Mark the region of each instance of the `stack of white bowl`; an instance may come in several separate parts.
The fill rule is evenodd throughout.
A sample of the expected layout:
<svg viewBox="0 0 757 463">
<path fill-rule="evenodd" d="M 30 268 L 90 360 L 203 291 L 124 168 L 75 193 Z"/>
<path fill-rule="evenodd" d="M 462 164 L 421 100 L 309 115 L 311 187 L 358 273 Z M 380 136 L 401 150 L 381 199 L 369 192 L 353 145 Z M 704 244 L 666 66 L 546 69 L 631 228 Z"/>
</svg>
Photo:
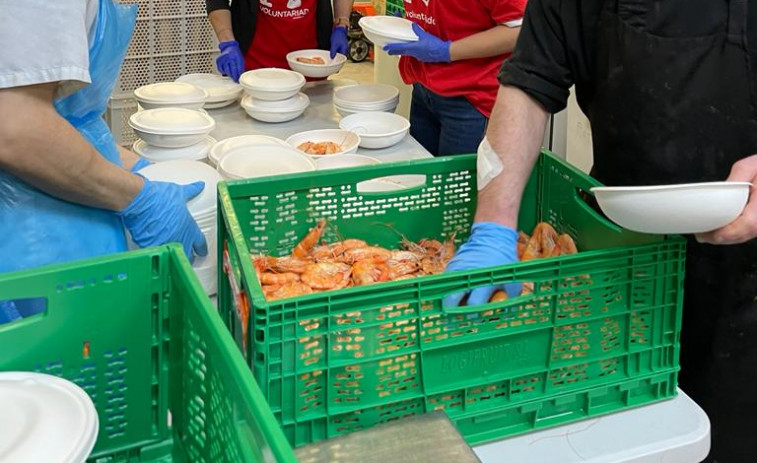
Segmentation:
<svg viewBox="0 0 757 463">
<path fill-rule="evenodd" d="M 382 47 L 387 44 L 392 43 L 408 43 L 420 40 L 412 28 L 412 22 L 406 19 L 392 16 L 367 16 L 359 19 L 359 25 L 367 38 L 377 47 Z"/>
<path fill-rule="evenodd" d="M 242 87 L 238 84 L 234 82 L 231 78 L 209 73 L 195 73 L 179 77 L 176 82 L 191 84 L 208 92 L 208 96 L 203 107 L 205 109 L 215 109 L 227 106 L 235 102 L 243 91 Z"/>
<path fill-rule="evenodd" d="M 231 180 L 245 179 L 314 171 L 316 170 L 315 162 L 309 157 L 295 148 L 288 146 L 271 145 L 267 146 L 258 146 L 242 145 L 227 150 L 221 158 L 218 167 L 219 173 L 225 178 Z"/>
<path fill-rule="evenodd" d="M 285 141 L 271 136 L 263 135 L 243 135 L 225 139 L 215 144 L 210 151 L 208 157 L 208 164 L 217 168 L 222 157 L 231 149 L 244 146 L 251 147 L 278 146 L 290 147 Z"/>
<path fill-rule="evenodd" d="M 196 257 L 193 263 L 193 267 L 208 296 L 217 293 L 217 260 L 218 256 L 217 235 L 217 184 L 224 179 L 211 167 L 201 162 L 182 160 L 177 160 L 150 165 L 141 170 L 140 174 L 153 181 L 171 182 L 184 185 L 200 181 L 205 182 L 205 188 L 200 194 L 187 203 L 188 210 L 197 223 L 205 237 L 208 248 L 208 254 L 204 257 Z M 129 247 L 136 247 L 131 243 Z"/>
<path fill-rule="evenodd" d="M 240 78 L 240 83 L 246 94 L 242 100 L 241 104 L 250 117 L 263 122 L 284 122 L 292 120 L 300 116 L 310 104 L 309 98 L 300 91 L 306 82 L 304 75 L 294 71 L 275 68 L 264 68 L 245 72 Z"/>
<path fill-rule="evenodd" d="M 129 124 L 140 138 L 132 147 L 135 153 L 151 162 L 161 162 L 180 159 L 200 161 L 205 160 L 215 141 L 209 134 L 215 126 L 215 122 L 201 109 L 209 97 L 209 91 L 184 82 L 163 82 L 140 87 L 133 93 L 143 109 L 131 116 Z"/>
<path fill-rule="evenodd" d="M 392 85 L 373 83 L 340 87 L 334 90 L 333 102 L 336 109 L 343 118 L 353 113 L 374 111 L 385 112 L 394 112 L 399 102 L 399 90 Z"/>
</svg>

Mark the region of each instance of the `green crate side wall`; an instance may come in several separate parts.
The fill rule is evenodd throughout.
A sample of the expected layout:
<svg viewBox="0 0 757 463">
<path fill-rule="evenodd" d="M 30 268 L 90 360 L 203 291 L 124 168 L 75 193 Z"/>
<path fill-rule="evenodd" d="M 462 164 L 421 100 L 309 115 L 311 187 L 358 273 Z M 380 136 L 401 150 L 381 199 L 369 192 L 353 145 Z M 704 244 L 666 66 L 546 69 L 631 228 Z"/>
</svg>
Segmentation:
<svg viewBox="0 0 757 463">
<path fill-rule="evenodd" d="M 405 10 L 404 5 L 404 0 L 386 0 L 386 15 L 393 15 L 396 11 L 404 14 Z"/>
<path fill-rule="evenodd" d="M 179 247 L 174 246 L 142 251 L 0 276 L 0 293 L 3 299 L 46 297 L 49 308 L 45 314 L 0 327 L 0 370 L 36 370 L 72 380 L 84 388 L 95 402 L 100 418 L 100 435 L 90 461 L 100 463 L 240 461 L 236 459 L 221 460 L 219 456 L 244 455 L 244 461 L 264 462 L 295 462 L 294 456 L 243 359 L 207 300 L 190 266 Z M 126 423 L 121 435 L 108 436 L 109 422 L 103 412 L 115 404 L 124 412 Z M 168 425 L 167 414 L 169 399 L 177 441 Z M 208 406 L 204 421 L 196 416 L 199 402 Z M 83 358 L 85 340 L 89 342 L 89 359 Z M 205 449 L 197 445 L 198 437 L 206 437 Z M 123 347 L 120 358 L 107 354 Z M 236 431 L 222 437 L 222 429 Z M 118 370 L 111 367 L 114 361 L 120 362 Z M 173 445 L 181 441 L 188 445 Z"/>
<path fill-rule="evenodd" d="M 587 248 L 617 246 L 619 242 L 642 243 L 660 243 L 661 239 L 622 231 L 602 218 L 581 201 L 577 201 L 577 187 L 585 191 L 597 183 L 576 170 L 548 156 L 542 156 L 539 162 L 538 170 L 542 175 L 532 177 L 528 187 L 534 194 L 527 194 L 523 197 L 549 197 L 549 202 L 539 201 L 531 205 L 525 205 L 521 210 L 521 224 L 534 224 L 538 219 L 547 218 L 560 228 L 570 222 L 569 218 L 571 214 L 580 215 L 597 227 L 601 232 L 592 238 L 588 237 L 593 227 L 585 227 L 586 231 L 574 228 L 569 231 L 576 237 L 582 251 Z M 332 313 L 344 313 L 350 310 L 341 306 L 336 301 L 349 299 L 350 290 L 338 295 L 295 299 L 291 302 L 280 304 L 267 304 L 259 300 L 255 301 L 254 293 L 259 290 L 254 280 L 252 285 L 253 303 L 259 302 L 250 319 L 251 331 L 250 346 L 257 356 L 254 362 L 248 358 L 255 367 L 256 376 L 261 382 L 266 394 L 273 400 L 271 396 L 274 391 L 267 389 L 271 384 L 271 379 L 276 372 L 269 372 L 266 358 L 261 355 L 271 354 L 268 349 L 268 339 L 282 336 L 281 332 L 277 333 L 276 325 L 278 321 L 296 314 L 297 320 L 301 320 L 310 308 L 327 305 L 332 307 Z M 244 197 L 260 190 L 260 186 L 254 184 L 232 185 L 230 189 L 234 193 L 230 195 L 237 216 L 224 219 L 243 230 L 250 225 L 252 217 L 245 208 L 249 201 Z M 554 264 L 541 262 L 527 265 L 543 271 L 541 275 L 535 270 L 531 272 L 520 272 L 524 281 L 532 281 L 529 277 L 545 278 L 544 271 Z M 416 299 L 423 289 L 420 283 L 402 285 L 411 287 L 409 299 Z M 291 189 L 312 187 L 312 180 L 297 179 L 298 185 L 289 185 Z M 389 291 L 388 287 L 393 285 L 385 285 L 382 295 L 396 296 L 401 299 L 403 291 Z M 292 236 L 302 236 L 310 224 L 296 223 L 297 231 Z M 458 158 L 456 167 L 460 170 L 470 169 L 470 159 L 467 164 Z M 291 240 L 279 248 L 280 253 L 288 250 L 295 242 Z M 432 234 L 427 224 L 422 228 L 423 238 Z M 239 247 L 243 252 L 248 243 L 241 239 Z M 326 433 L 321 429 L 316 438 L 326 437 Z M 583 253 L 582 259 L 590 259 L 592 253 Z M 366 228 L 354 227 L 355 232 L 365 232 Z M 672 246 L 682 252 L 683 246 L 679 243 Z M 274 409 L 280 418 L 282 410 L 274 405 Z M 255 333 L 256 319 L 262 327 Z M 670 338 L 677 340 L 677 329 Z M 396 237 L 389 237 L 385 240 L 396 242 Z M 468 285 L 474 286 L 473 278 L 469 278 Z M 314 423 L 323 419 L 313 416 Z M 283 230 L 273 230 L 273 233 L 285 233 Z M 257 337 L 259 341 L 256 346 L 253 337 Z M 381 174 L 390 174 L 386 168 Z M 356 236 L 349 233 L 342 233 L 346 236 Z M 526 267 L 519 263 L 520 270 Z M 408 238 L 417 240 L 421 236 Z M 288 203 L 297 205 L 296 200 Z M 572 258 L 562 258 L 567 262 Z M 401 173 L 419 173 L 417 171 Z M 677 353 L 672 356 L 677 360 Z M 328 178 L 325 183 L 332 182 Z M 673 319 L 677 318 L 674 311 Z M 373 240 L 385 245 L 379 240 Z M 273 351 L 272 356 L 278 355 Z"/>
</svg>

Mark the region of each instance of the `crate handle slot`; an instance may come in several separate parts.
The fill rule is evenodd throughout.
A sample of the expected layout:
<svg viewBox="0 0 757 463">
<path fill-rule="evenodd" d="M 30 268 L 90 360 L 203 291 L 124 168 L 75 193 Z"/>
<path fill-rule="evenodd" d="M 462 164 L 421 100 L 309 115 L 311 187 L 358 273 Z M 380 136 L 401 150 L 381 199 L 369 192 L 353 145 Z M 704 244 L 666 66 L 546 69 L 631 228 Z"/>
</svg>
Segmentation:
<svg viewBox="0 0 757 463">
<path fill-rule="evenodd" d="M 10 299 L 0 300 L 0 330 L 24 321 L 37 320 L 43 317 L 47 314 L 48 306 L 46 298 L 19 298 L 17 299 Z"/>
<path fill-rule="evenodd" d="M 576 204 L 590 215 L 596 220 L 602 223 L 605 227 L 609 228 L 615 232 L 621 233 L 623 229 L 613 222 L 602 213 L 595 199 L 594 194 L 579 187 L 574 188 L 574 200 Z"/>
<path fill-rule="evenodd" d="M 538 296 L 533 292 L 528 294 L 522 294 L 504 301 L 492 302 L 471 306 L 460 306 L 447 308 L 443 309 L 444 313 L 451 314 L 463 314 L 480 312 L 492 309 L 497 309 L 529 303 Z M 448 293 L 443 297 L 461 292 L 462 291 L 456 290 Z M 491 286 L 491 282 L 486 284 L 478 286 L 481 287 Z M 467 291 L 471 291 L 477 288 L 471 288 Z M 509 282 L 513 284 L 518 282 Z"/>
<path fill-rule="evenodd" d="M 427 186 L 427 176 L 419 174 L 408 174 L 406 175 L 382 176 L 376 178 L 361 181 L 355 185 L 356 190 L 359 194 L 374 196 L 391 195 L 395 195 L 399 192 L 407 192 L 413 190 L 424 190 Z M 374 188 L 380 188 L 386 186 L 387 190 L 374 190 Z"/>
</svg>

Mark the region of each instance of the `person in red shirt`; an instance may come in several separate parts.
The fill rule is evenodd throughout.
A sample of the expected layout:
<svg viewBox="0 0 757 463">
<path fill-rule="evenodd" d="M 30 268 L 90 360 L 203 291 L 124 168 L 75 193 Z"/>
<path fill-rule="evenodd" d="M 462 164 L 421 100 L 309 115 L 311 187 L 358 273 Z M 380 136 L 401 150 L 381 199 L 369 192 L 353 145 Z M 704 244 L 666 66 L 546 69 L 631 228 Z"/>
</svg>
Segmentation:
<svg viewBox="0 0 757 463">
<path fill-rule="evenodd" d="M 237 81 L 244 71 L 268 67 L 289 68 L 286 57 L 289 52 L 305 49 L 330 49 L 332 59 L 339 53 L 346 54 L 348 49 L 347 29 L 354 0 L 333 0 L 333 9 L 331 0 L 233 0 L 230 5 L 228 0 L 206 0 L 209 18 L 219 41 L 220 54 L 216 61 L 219 71 Z"/>
<path fill-rule="evenodd" d="M 443 155 L 475 153 L 484 136 L 485 129 L 493 107 L 499 85 L 497 78 L 499 67 L 515 47 L 527 0 L 404 0 L 406 18 L 414 22 L 413 29 L 420 39 L 416 42 L 388 44 L 383 48 L 391 55 L 400 55 L 400 73 L 405 83 L 414 85 L 410 113 L 411 135 L 435 156 Z"/>
</svg>

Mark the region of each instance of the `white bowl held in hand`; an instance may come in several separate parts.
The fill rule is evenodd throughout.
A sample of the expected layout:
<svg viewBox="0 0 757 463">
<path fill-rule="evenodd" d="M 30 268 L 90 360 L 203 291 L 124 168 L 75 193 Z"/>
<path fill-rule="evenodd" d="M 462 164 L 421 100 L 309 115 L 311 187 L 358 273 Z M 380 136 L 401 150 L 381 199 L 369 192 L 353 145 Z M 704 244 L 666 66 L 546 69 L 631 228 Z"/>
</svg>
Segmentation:
<svg viewBox="0 0 757 463">
<path fill-rule="evenodd" d="M 298 133 L 291 136 L 286 140 L 291 146 L 307 154 L 315 159 L 325 156 L 333 156 L 350 153 L 355 153 L 360 143 L 360 137 L 355 133 L 350 131 L 339 129 L 324 129 L 302 132 Z M 302 145 L 310 143 L 314 144 L 325 143 L 332 143 L 338 146 L 338 152 L 319 154 L 306 152 L 306 147 Z M 317 145 L 316 147 L 311 147 L 311 151 L 319 149 Z"/>
<path fill-rule="evenodd" d="M 256 100 L 247 94 L 242 100 L 241 105 L 250 117 L 259 121 L 273 123 L 288 122 L 302 115 L 308 107 L 310 102 L 308 97 L 303 93 L 299 93 L 292 98 L 280 101 L 276 101 Z"/>
<path fill-rule="evenodd" d="M 149 180 L 175 183 L 181 185 L 185 185 L 200 181 L 205 182 L 205 187 L 199 195 L 187 202 L 188 210 L 193 217 L 201 217 L 214 212 L 217 206 L 217 183 L 223 180 L 220 174 L 214 169 L 206 164 L 196 161 L 176 160 L 152 164 L 142 169 L 138 172 Z"/>
<path fill-rule="evenodd" d="M 209 163 L 213 166 L 217 166 L 221 158 L 231 149 L 242 146 L 268 146 L 275 145 L 289 147 L 291 146 L 283 140 L 273 137 L 265 135 L 243 135 L 225 139 L 215 144 L 211 149 L 208 156 Z"/>
<path fill-rule="evenodd" d="M 153 109 L 167 107 L 173 107 L 191 109 L 201 109 L 209 97 L 209 93 L 204 89 L 185 82 L 162 82 L 147 85 L 138 88 L 134 91 L 134 95 L 142 108 L 147 109 Z"/>
<path fill-rule="evenodd" d="M 595 195 L 601 209 L 606 216 L 622 227 L 633 231 L 654 234 L 689 234 L 709 232 L 729 224 L 739 216 L 747 203 L 751 184 L 744 182 L 713 182 L 703 183 L 657 186 L 623 187 L 597 187 L 590 189 Z"/>
<path fill-rule="evenodd" d="M 408 133 L 410 128 L 410 122 L 405 118 L 399 115 L 386 112 L 361 112 L 345 117 L 340 123 L 340 128 L 357 133 L 361 139 L 360 146 L 365 148 L 374 149 L 380 149 L 390 147 L 402 141 Z"/>
<path fill-rule="evenodd" d="M 230 150 L 221 158 L 218 169 L 221 174 L 228 179 L 245 179 L 311 171 L 315 171 L 315 163 L 307 156 L 292 147 L 276 146 L 241 146 Z"/>
<path fill-rule="evenodd" d="M 179 108 L 157 108 L 136 112 L 129 118 L 129 124 L 138 136 L 150 145 L 165 148 L 184 148 L 201 142 L 215 127 L 215 121 L 202 111 Z"/>
<path fill-rule="evenodd" d="M 367 16 L 359 19 L 359 24 L 365 35 L 375 46 L 380 47 L 390 43 L 408 43 L 418 41 L 418 37 L 412 29 L 412 22 L 406 19 L 392 16 Z"/>
<path fill-rule="evenodd" d="M 240 77 L 240 84 L 248 95 L 256 99 L 273 101 L 284 100 L 297 95 L 306 82 L 305 77 L 301 74 L 297 72 L 289 70 L 274 68 L 264 68 L 245 72 Z"/>
<path fill-rule="evenodd" d="M 315 160 L 315 163 L 318 170 L 324 170 L 363 167 L 373 165 L 380 164 L 379 160 L 375 158 L 367 156 L 355 154 L 345 154 L 338 156 L 323 156 Z"/>
<path fill-rule="evenodd" d="M 332 59 L 328 50 L 312 49 L 300 50 L 288 53 L 286 57 L 288 64 L 292 70 L 298 72 L 307 77 L 316 78 L 324 78 L 340 71 L 347 60 L 346 56 L 339 53 Z M 309 62 L 308 61 L 313 59 L 322 60 L 324 64 Z"/>
</svg>

